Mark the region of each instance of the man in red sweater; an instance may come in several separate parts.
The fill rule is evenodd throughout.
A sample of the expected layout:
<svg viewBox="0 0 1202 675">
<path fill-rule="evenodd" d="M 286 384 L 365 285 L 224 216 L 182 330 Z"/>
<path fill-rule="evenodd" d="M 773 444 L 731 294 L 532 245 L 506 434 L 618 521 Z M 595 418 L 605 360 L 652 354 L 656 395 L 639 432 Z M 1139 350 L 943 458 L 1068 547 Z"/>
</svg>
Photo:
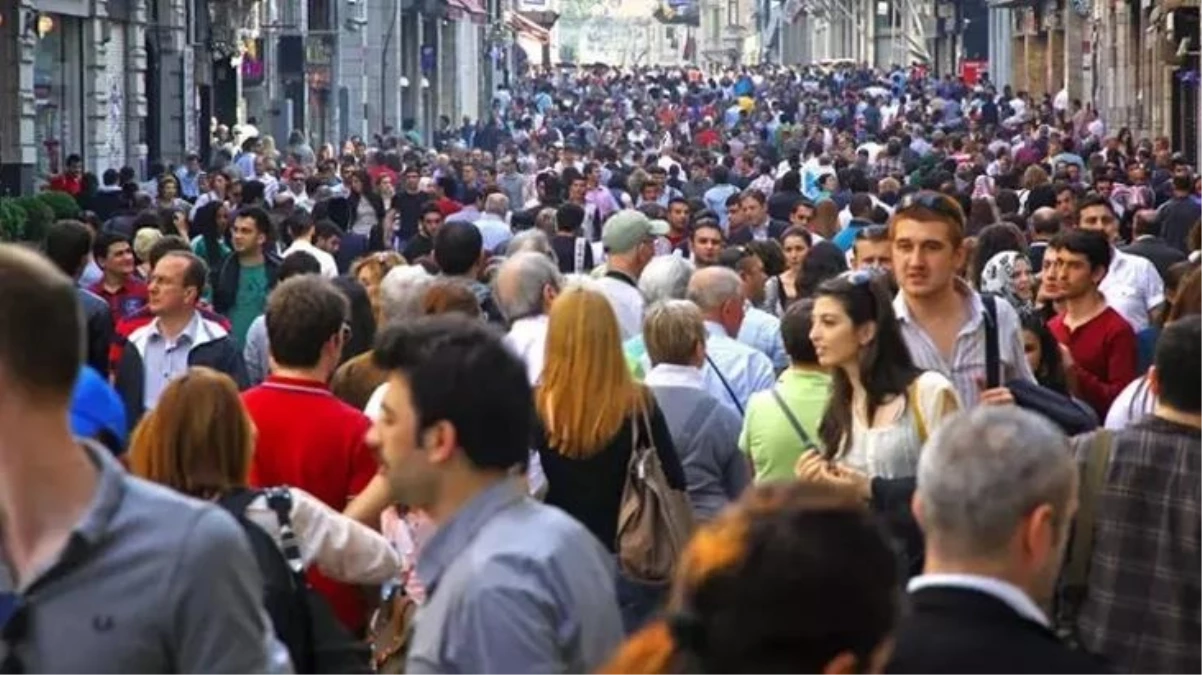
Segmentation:
<svg viewBox="0 0 1202 675">
<path fill-rule="evenodd" d="M 1103 420 L 1111 404 L 1118 395 L 1136 376 L 1136 338 L 1131 325 L 1116 311 L 1108 305 L 1098 287 L 1110 267 L 1111 247 L 1105 236 L 1095 231 L 1074 229 L 1060 233 L 1049 244 L 1048 253 L 1055 253 L 1053 272 L 1058 290 L 1063 294 L 1064 311 L 1049 321 L 1049 328 L 1060 344 L 1064 363 L 1073 393 L 1092 407 Z"/>
<path fill-rule="evenodd" d="M 344 342 L 349 336 L 349 302 L 330 281 L 319 275 L 300 275 L 278 285 L 267 301 L 266 320 L 273 370 L 264 383 L 245 392 L 242 398 L 258 432 L 249 481 L 255 487 L 294 486 L 309 492 L 340 513 L 378 471 L 376 457 L 365 443 L 370 421 L 363 413 L 332 396 L 326 385 L 339 363 Z M 356 634 L 362 634 L 368 613 L 358 588 L 332 582 L 311 571 L 310 578 L 316 589 L 324 594 L 343 623 Z"/>
</svg>

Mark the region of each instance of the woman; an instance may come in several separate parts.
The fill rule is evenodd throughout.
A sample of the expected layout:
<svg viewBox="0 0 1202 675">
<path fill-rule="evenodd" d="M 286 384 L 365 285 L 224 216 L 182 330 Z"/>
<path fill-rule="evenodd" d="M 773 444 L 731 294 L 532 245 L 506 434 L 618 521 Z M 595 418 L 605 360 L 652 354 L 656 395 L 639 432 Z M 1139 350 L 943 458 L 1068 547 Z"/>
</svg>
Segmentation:
<svg viewBox="0 0 1202 675">
<path fill-rule="evenodd" d="M 759 486 L 694 535 L 677 569 L 667 614 L 629 639 L 600 673 L 690 673 L 883 672 L 891 653 L 891 637 L 900 610 L 899 577 L 889 544 L 862 504 L 827 487 L 780 482 Z"/>
<path fill-rule="evenodd" d="M 1021 328 L 1025 355 L 1032 372 L 1040 385 L 1066 396 L 1071 396 L 1068 386 L 1066 373 L 1063 364 L 1059 344 L 1048 328 L 1045 318 L 1032 307 L 1020 312 Z"/>
<path fill-rule="evenodd" d="M 828 281 L 817 288 L 810 335 L 820 365 L 832 371 L 832 394 L 819 426 L 819 442 L 827 459 L 872 477 L 892 479 L 915 476 L 921 446 L 941 422 L 961 407 L 953 384 L 942 374 L 917 368 L 903 339 L 889 296 L 882 281 L 865 272 L 852 272 Z"/>
<path fill-rule="evenodd" d="M 166 387 L 155 409 L 143 418 L 133 433 L 129 452 L 131 473 L 194 498 L 217 502 L 248 489 L 248 475 L 255 442 L 253 423 L 242 404 L 235 382 L 225 374 L 203 367 L 193 367 Z M 305 567 L 312 565 L 334 581 L 373 586 L 395 577 L 400 572 L 400 557 L 378 533 L 342 515 L 300 488 L 287 488 L 291 496 L 291 522 Z M 263 496 L 258 496 L 246 508 L 245 517 L 280 542 L 280 523 Z"/>
<path fill-rule="evenodd" d="M 348 200 L 350 215 L 349 232 L 368 238 L 371 250 L 383 250 L 383 225 L 385 221 L 385 204 L 374 190 L 372 181 L 366 171 L 360 170 L 353 174 L 350 183 L 350 193 Z"/>
<path fill-rule="evenodd" d="M 350 318 L 348 322 L 350 333 L 344 343 L 340 363 L 344 363 L 353 358 L 370 350 L 375 336 L 376 324 L 366 290 L 355 280 L 345 277 L 339 277 L 332 280 L 346 298 L 350 309 Z"/>
<path fill-rule="evenodd" d="M 546 358 L 541 381 L 534 394 L 539 425 L 535 443 L 549 488 L 545 501 L 566 511 L 587 527 L 609 551 L 616 553 L 619 510 L 626 482 L 627 468 L 636 438 L 640 447 L 654 446 L 671 489 L 686 490 L 684 473 L 663 414 L 648 389 L 633 380 L 624 358 L 616 315 L 603 294 L 581 287 L 570 287 L 555 299 L 549 315 L 546 343 Z M 654 610 L 664 589 L 643 585 L 619 575 L 617 581 L 619 602 L 627 630 L 633 630 Z"/>
<path fill-rule="evenodd" d="M 820 284 L 847 271 L 848 267 L 846 254 L 837 246 L 827 241 L 822 241 L 816 243 L 809 249 L 800 266 L 799 273 L 795 275 L 795 298 L 804 298 L 811 297 Z"/>
<path fill-rule="evenodd" d="M 997 223 L 985 227 L 973 238 L 976 242 L 969 268 L 969 281 L 974 288 L 980 289 L 981 279 L 984 266 L 998 254 L 1007 251 L 1020 252 L 1024 258 L 1027 252 L 1027 246 L 1024 234 L 1016 227 L 1009 223 Z"/>
<path fill-rule="evenodd" d="M 211 289 L 215 284 L 217 273 L 225 259 L 229 256 L 232 250 L 226 240 L 229 223 L 229 209 L 222 201 L 211 201 L 198 208 L 192 222 L 192 231 L 196 233 L 191 240 L 191 251 L 207 263 L 210 274 L 210 279 L 205 291 L 206 299 L 211 293 Z"/>
<path fill-rule="evenodd" d="M 800 227 L 791 227 L 780 236 L 786 268 L 777 275 L 770 278 L 767 283 L 765 305 L 774 315 L 781 316 L 792 302 L 798 298 L 797 283 L 805 258 L 812 245 L 812 236 L 810 232 Z"/>
<path fill-rule="evenodd" d="M 187 210 L 183 209 L 159 209 L 159 229 L 165 235 L 178 235 L 186 241 L 190 241 L 189 231 L 187 217 Z"/>
<path fill-rule="evenodd" d="M 187 210 L 191 208 L 190 204 L 180 196 L 180 192 L 178 179 L 175 176 L 168 174 L 159 177 L 157 183 L 157 190 L 156 207 L 162 209 L 166 209 Z"/>
<path fill-rule="evenodd" d="M 132 248 L 134 252 L 136 263 L 134 274 L 136 278 L 144 283 L 149 281 L 152 270 L 149 258 L 151 248 L 165 235 L 156 227 L 144 225 L 136 229 Z"/>
<path fill-rule="evenodd" d="M 373 315 L 377 324 L 381 323 L 380 302 L 380 284 L 385 275 L 394 267 L 406 264 L 403 258 L 397 252 L 386 251 L 368 255 L 353 262 L 351 266 L 351 276 L 359 282 L 365 289 L 371 304 Z"/>
<path fill-rule="evenodd" d="M 1022 311 L 1032 307 L 1034 298 L 1032 269 L 1029 260 L 1022 254 L 1016 251 L 1003 251 L 995 255 L 986 262 L 982 269 L 978 289 L 982 293 L 992 294 L 1008 302 L 1017 310 Z"/>
</svg>

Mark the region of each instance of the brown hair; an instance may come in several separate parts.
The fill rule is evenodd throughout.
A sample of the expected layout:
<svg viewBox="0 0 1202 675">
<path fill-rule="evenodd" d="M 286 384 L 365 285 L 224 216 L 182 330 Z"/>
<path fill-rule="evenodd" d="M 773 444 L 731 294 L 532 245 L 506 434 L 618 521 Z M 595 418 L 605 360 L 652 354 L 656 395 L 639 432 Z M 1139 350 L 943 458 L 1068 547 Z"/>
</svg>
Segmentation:
<svg viewBox="0 0 1202 675">
<path fill-rule="evenodd" d="M 75 284 L 48 260 L 31 249 L 11 244 L 0 244 L 0 318 L 0 368 L 4 373 L 6 385 L 12 386 L 21 397 L 37 402 L 63 402 L 69 400 L 83 360 L 82 336 L 84 329 Z"/>
<path fill-rule="evenodd" d="M 829 199 L 824 199 L 815 205 L 812 217 L 809 222 L 809 229 L 825 238 L 830 239 L 839 231 L 838 215 L 839 209 L 836 203 Z"/>
<path fill-rule="evenodd" d="M 1165 321 L 1165 326 L 1180 318 L 1197 314 L 1202 314 L 1202 268 L 1196 267 L 1187 273 L 1181 280 Z"/>
<path fill-rule="evenodd" d="M 204 367 L 193 367 L 166 387 L 155 409 L 141 420 L 132 436 L 129 454 L 131 473 L 196 498 L 207 499 L 222 495 L 235 488 L 246 485 L 254 447 L 254 431 L 252 422 L 240 399 L 237 387 L 229 375 Z"/>
<path fill-rule="evenodd" d="M 473 291 L 465 284 L 457 281 L 443 279 L 432 282 L 423 295 L 421 301 L 421 311 L 423 315 L 438 315 L 453 312 L 458 312 L 471 317 L 479 317 L 481 313 L 480 303 Z"/>
</svg>

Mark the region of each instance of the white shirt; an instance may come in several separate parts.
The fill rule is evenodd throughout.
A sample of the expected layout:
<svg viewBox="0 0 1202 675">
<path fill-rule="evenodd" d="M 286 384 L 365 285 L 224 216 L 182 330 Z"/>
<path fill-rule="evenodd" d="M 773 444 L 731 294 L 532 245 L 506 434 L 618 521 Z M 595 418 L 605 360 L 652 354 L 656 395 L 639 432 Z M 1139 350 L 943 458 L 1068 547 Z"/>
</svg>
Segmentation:
<svg viewBox="0 0 1202 675">
<path fill-rule="evenodd" d="M 770 359 L 762 352 L 730 337 L 722 326 L 706 320 L 707 340 L 707 364 L 704 370 L 706 389 L 721 402 L 742 416 L 752 395 L 757 392 L 773 388 L 775 381 L 775 374 Z M 715 371 L 715 367 L 721 371 L 721 376 Z"/>
<path fill-rule="evenodd" d="M 526 364 L 530 385 L 535 385 L 540 379 L 544 364 L 546 339 L 549 320 L 546 314 L 519 319 L 513 323 L 509 332 L 504 340 L 522 360 Z"/>
<path fill-rule="evenodd" d="M 1104 428 L 1115 431 L 1122 430 L 1143 419 L 1153 414 L 1157 402 L 1157 398 L 1151 390 L 1146 376 L 1142 376 L 1128 384 L 1113 401 L 1105 419 Z"/>
<path fill-rule="evenodd" d="M 623 279 L 618 279 L 611 276 L 606 276 L 599 279 L 597 289 L 605 295 L 616 315 L 623 341 L 635 336 L 641 334 L 645 299 L 637 287 Z"/>
<path fill-rule="evenodd" d="M 1153 264 L 1145 258 L 1113 249 L 1113 256 L 1107 273 L 1099 285 L 1099 291 L 1105 296 L 1107 303 L 1123 316 L 1132 326 L 1137 334 L 1149 326 L 1148 314 L 1165 301 L 1163 281 Z"/>
<path fill-rule="evenodd" d="M 911 593 L 924 588 L 939 587 L 947 587 L 967 589 L 987 594 L 1006 604 L 1016 613 L 1024 618 L 1050 628 L 1049 620 L 1035 602 L 1022 590 L 1014 585 L 999 579 L 971 574 L 922 574 L 910 580 L 906 590 Z"/>
<path fill-rule="evenodd" d="M 307 240 L 297 239 L 287 248 L 282 257 L 286 258 L 293 253 L 298 251 L 302 251 L 311 255 L 319 262 L 322 275 L 330 278 L 334 278 L 338 276 L 338 272 L 337 265 L 332 255 L 318 248 Z"/>
<path fill-rule="evenodd" d="M 699 368 L 674 364 L 662 363 L 653 367 L 644 377 L 644 384 L 650 387 L 683 387 L 706 391 L 705 379 L 703 370 Z"/>
</svg>

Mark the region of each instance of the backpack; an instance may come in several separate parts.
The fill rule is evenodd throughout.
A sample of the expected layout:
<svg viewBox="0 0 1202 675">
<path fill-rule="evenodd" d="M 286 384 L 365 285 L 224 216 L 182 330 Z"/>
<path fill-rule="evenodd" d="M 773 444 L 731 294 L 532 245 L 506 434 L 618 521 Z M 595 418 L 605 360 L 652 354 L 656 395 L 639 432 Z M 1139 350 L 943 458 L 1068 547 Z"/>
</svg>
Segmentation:
<svg viewBox="0 0 1202 675">
<path fill-rule="evenodd" d="M 651 584 L 665 584 L 670 582 L 677 563 L 692 532 L 693 522 L 691 507 L 684 492 L 670 488 L 653 441 L 648 411 L 642 409 L 632 421 L 632 447 L 619 509 L 616 542 L 619 570 L 634 581 Z"/>
<path fill-rule="evenodd" d="M 291 494 L 287 486 L 261 490 L 238 489 L 222 497 L 217 503 L 235 517 L 245 533 L 264 580 L 264 604 L 277 637 L 288 650 L 296 673 L 371 673 L 368 650 L 365 644 L 359 643 L 341 623 L 325 600 L 307 584 L 296 536 L 291 525 Z M 281 543 L 277 545 L 275 539 L 245 515 L 246 507 L 260 495 L 264 495 L 279 524 Z"/>
</svg>

